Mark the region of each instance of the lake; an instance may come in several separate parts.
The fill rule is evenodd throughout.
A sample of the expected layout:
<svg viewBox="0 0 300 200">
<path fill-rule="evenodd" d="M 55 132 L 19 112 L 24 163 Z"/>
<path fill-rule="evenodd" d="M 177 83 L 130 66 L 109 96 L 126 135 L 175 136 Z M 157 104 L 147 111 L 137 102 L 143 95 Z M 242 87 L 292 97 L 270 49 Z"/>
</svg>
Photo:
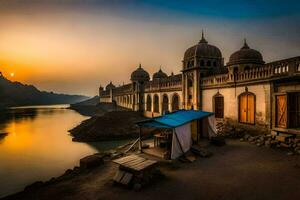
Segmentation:
<svg viewBox="0 0 300 200">
<path fill-rule="evenodd" d="M 74 127 L 87 118 L 74 111 L 66 108 L 70 105 L 53 105 L 49 106 L 33 106 L 12 108 L 6 112 L 0 112 L 0 132 L 6 132 L 9 134 L 5 137 L 0 137 L 0 198 L 7 195 L 23 190 L 25 186 L 39 180 L 43 181 L 48 180 L 52 177 L 62 175 L 68 168 L 72 168 L 79 163 L 79 159 L 87 155 L 95 153 L 99 151 L 111 149 L 127 142 L 127 141 L 100 142 L 94 143 L 83 143 L 73 142 L 68 130 Z"/>
</svg>

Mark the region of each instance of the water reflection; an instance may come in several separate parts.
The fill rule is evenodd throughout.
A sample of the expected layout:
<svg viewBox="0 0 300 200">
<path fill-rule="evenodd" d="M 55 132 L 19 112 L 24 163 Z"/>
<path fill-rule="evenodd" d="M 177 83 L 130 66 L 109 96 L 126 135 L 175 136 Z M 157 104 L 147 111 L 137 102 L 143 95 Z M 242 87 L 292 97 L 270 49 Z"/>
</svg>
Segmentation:
<svg viewBox="0 0 300 200">
<path fill-rule="evenodd" d="M 65 170 L 78 164 L 79 159 L 86 155 L 92 154 L 102 149 L 104 150 L 112 148 L 122 143 L 122 141 L 118 142 L 113 142 L 95 143 L 91 144 L 72 142 L 72 138 L 67 131 L 77 125 L 83 120 L 87 118 L 72 110 L 66 109 L 67 106 L 48 106 L 44 107 L 28 107 L 16 108 L 0 113 L 0 131 L 9 133 L 0 140 L 0 198 L 8 194 L 22 190 L 28 184 L 38 180 L 47 180 L 52 177 L 62 174 Z"/>
</svg>

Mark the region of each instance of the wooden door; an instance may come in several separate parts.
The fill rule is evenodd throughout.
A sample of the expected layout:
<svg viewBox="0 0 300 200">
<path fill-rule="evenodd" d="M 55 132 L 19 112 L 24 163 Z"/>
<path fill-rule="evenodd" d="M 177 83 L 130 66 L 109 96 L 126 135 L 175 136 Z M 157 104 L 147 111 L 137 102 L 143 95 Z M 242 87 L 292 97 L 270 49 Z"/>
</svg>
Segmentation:
<svg viewBox="0 0 300 200">
<path fill-rule="evenodd" d="M 223 118 L 224 116 L 224 98 L 222 96 L 219 96 L 215 97 L 215 117 L 218 118 Z"/>
<path fill-rule="evenodd" d="M 254 95 L 247 95 L 247 123 L 255 124 L 254 123 L 254 116 L 255 106 L 254 99 Z"/>
<path fill-rule="evenodd" d="M 242 95 L 241 97 L 240 95 L 240 100 L 239 104 L 240 104 L 239 112 L 241 113 L 239 113 L 240 117 L 239 115 L 240 119 L 240 122 L 245 122 L 246 124 L 247 120 L 247 95 Z"/>
<path fill-rule="evenodd" d="M 277 95 L 276 98 L 276 123 L 277 127 L 286 128 L 287 126 L 287 112 L 286 95 Z"/>
</svg>

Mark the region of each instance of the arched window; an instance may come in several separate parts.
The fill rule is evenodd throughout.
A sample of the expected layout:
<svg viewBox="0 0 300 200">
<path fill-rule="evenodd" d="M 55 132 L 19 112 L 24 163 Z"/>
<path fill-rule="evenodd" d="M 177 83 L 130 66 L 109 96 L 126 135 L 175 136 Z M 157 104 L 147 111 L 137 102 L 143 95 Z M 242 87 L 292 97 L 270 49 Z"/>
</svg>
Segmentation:
<svg viewBox="0 0 300 200">
<path fill-rule="evenodd" d="M 168 96 L 165 94 L 163 97 L 162 112 L 164 114 L 168 112 L 169 111 L 168 107 L 169 103 Z"/>
<path fill-rule="evenodd" d="M 154 112 L 159 113 L 159 99 L 158 95 L 154 95 L 153 106 L 154 108 Z"/>
<path fill-rule="evenodd" d="M 217 66 L 217 62 L 215 60 L 213 63 L 214 68 L 215 67 Z"/>
<path fill-rule="evenodd" d="M 190 77 L 188 80 L 188 87 L 192 87 L 193 85 L 193 81 Z"/>
<path fill-rule="evenodd" d="M 211 61 L 207 61 L 207 66 L 211 66 Z"/>
<path fill-rule="evenodd" d="M 172 98 L 172 112 L 177 111 L 175 110 L 179 110 L 179 98 L 178 94 L 174 94 Z"/>
<path fill-rule="evenodd" d="M 149 95 L 147 95 L 146 109 L 147 111 L 151 111 L 151 104 L 152 106 L 151 96 Z"/>
<path fill-rule="evenodd" d="M 253 93 L 247 92 L 245 92 L 240 95 L 239 96 L 239 122 L 251 124 L 254 124 L 255 122 L 255 96 Z"/>
<path fill-rule="evenodd" d="M 204 66 L 204 61 L 202 59 L 200 62 L 200 66 Z"/>
<path fill-rule="evenodd" d="M 215 117 L 218 118 L 224 118 L 224 98 L 221 94 L 217 93 L 214 97 L 214 107 Z"/>
</svg>

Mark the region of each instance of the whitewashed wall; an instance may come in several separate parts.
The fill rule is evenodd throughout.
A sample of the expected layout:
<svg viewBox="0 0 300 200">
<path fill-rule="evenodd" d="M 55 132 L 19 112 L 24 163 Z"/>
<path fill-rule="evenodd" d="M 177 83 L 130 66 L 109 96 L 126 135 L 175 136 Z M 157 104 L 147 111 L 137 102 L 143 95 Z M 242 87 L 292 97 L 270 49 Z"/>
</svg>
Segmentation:
<svg viewBox="0 0 300 200">
<path fill-rule="evenodd" d="M 238 96 L 246 91 L 244 86 L 239 86 L 235 88 L 233 87 L 229 88 L 211 89 L 207 89 L 202 91 L 202 110 L 207 111 L 214 112 L 213 107 L 213 98 L 218 92 L 224 96 L 224 117 L 229 118 L 233 120 L 238 120 Z M 270 98 L 271 88 L 269 83 L 264 83 L 266 84 L 252 85 L 247 86 L 249 92 L 255 93 L 256 103 L 256 110 L 255 119 L 256 123 L 269 124 L 270 122 Z"/>
</svg>

